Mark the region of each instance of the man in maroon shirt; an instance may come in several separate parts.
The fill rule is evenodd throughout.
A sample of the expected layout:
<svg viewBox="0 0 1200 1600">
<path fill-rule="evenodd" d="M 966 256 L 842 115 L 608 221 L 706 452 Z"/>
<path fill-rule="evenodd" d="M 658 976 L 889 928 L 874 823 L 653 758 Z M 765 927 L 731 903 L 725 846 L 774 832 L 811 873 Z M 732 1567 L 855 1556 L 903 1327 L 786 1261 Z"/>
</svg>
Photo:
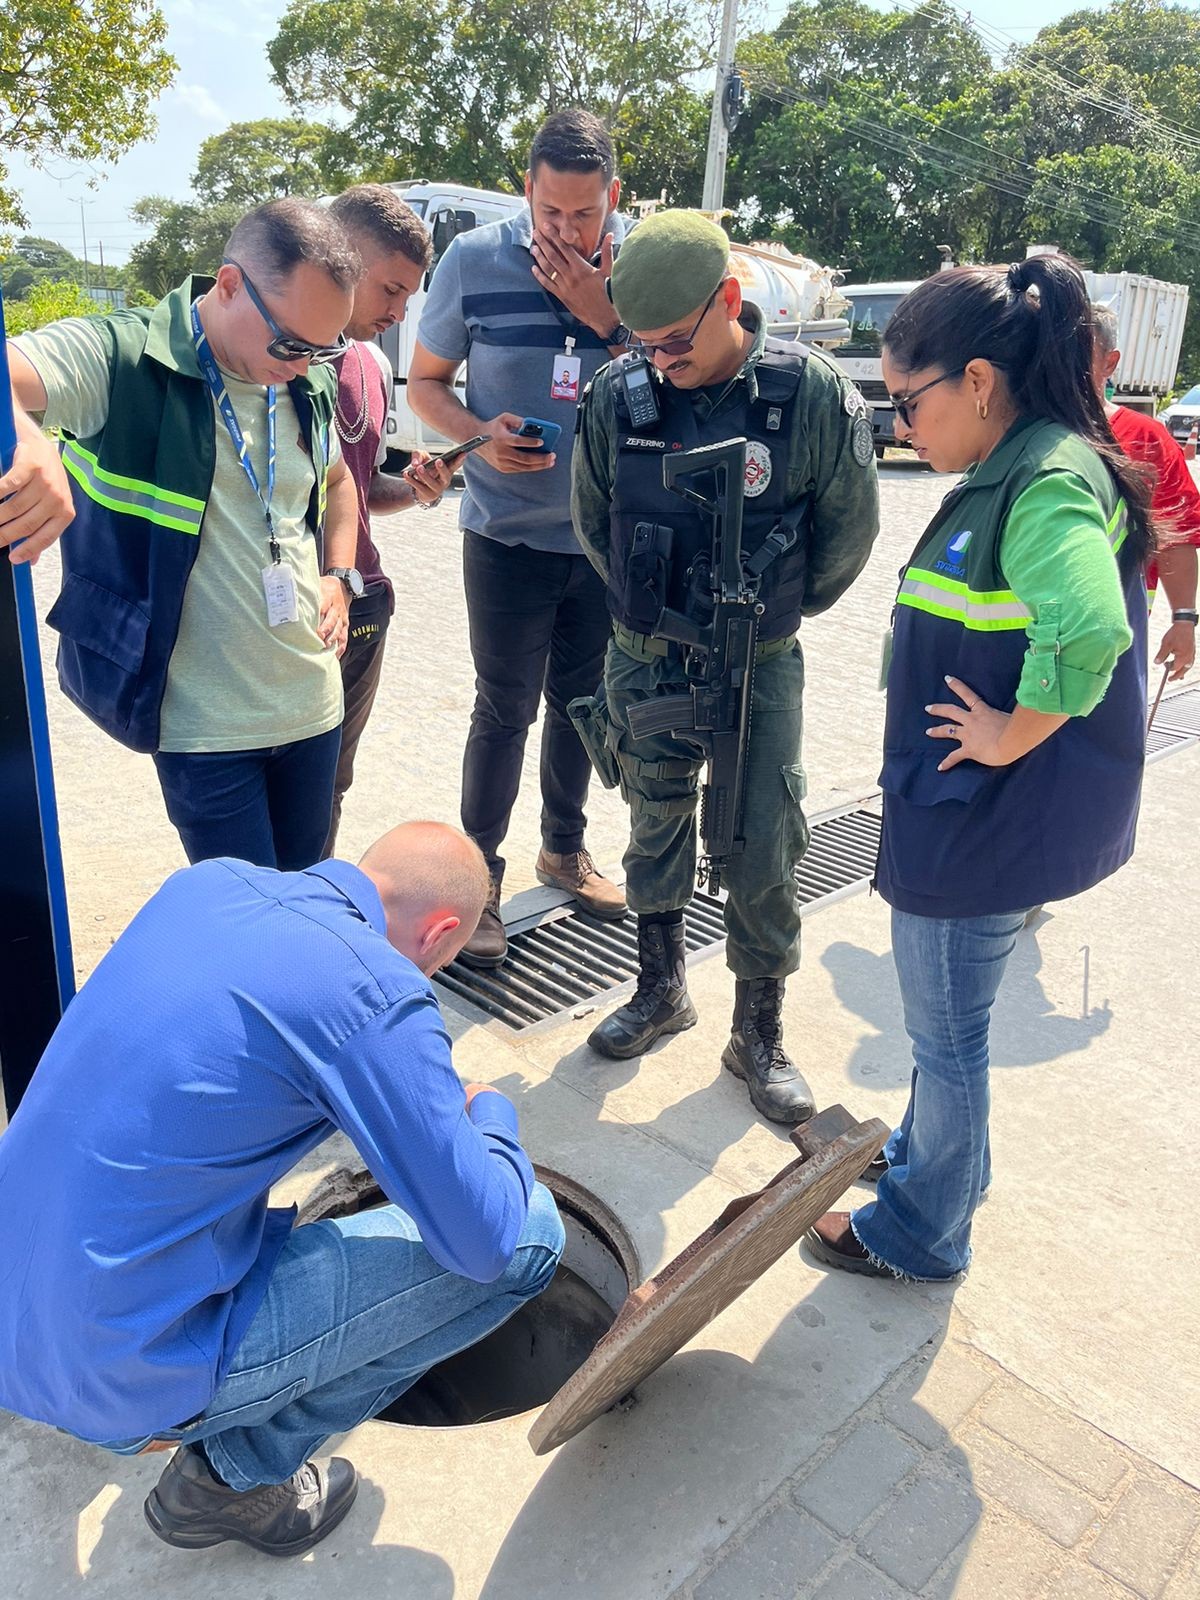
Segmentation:
<svg viewBox="0 0 1200 1600">
<path fill-rule="evenodd" d="M 1194 663 L 1197 614 L 1197 548 L 1200 544 L 1200 494 L 1178 443 L 1160 421 L 1107 401 L 1106 386 L 1120 359 L 1117 316 L 1109 307 L 1093 306 L 1095 334 L 1093 377 L 1118 444 L 1129 457 L 1152 468 L 1155 474 L 1152 508 L 1165 542 L 1147 564 L 1147 584 L 1152 604 L 1159 578 L 1172 610 L 1172 622 L 1163 637 L 1155 661 L 1158 666 L 1172 660 L 1170 681 L 1181 680 Z"/>
<path fill-rule="evenodd" d="M 423 223 L 391 188 L 366 183 L 350 188 L 331 203 L 330 209 L 358 250 L 366 269 L 356 289 L 351 319 L 345 331 L 351 345 L 337 365 L 339 381 L 335 420 L 343 454 L 358 495 L 358 535 L 355 568 L 331 570 L 346 586 L 350 603 L 348 643 L 341 662 L 345 705 L 340 756 L 335 781 L 331 825 L 324 853 L 327 858 L 334 852 L 343 798 L 352 783 L 356 750 L 370 714 L 380 680 L 386 634 L 395 600 L 372 537 L 370 515 L 436 505 L 452 478 L 445 466 L 417 451 L 406 477 L 382 473 L 385 426 L 391 396 L 392 372 L 374 337 L 404 318 L 408 300 L 420 284 L 432 258 L 431 239 Z"/>
</svg>

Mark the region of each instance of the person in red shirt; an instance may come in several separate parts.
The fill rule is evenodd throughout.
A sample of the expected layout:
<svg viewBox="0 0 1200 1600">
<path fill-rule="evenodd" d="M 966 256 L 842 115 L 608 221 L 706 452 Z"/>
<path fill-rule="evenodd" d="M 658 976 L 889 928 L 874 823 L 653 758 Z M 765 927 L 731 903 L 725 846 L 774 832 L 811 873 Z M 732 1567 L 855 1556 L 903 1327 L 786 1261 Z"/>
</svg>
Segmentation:
<svg viewBox="0 0 1200 1600">
<path fill-rule="evenodd" d="M 1156 475 L 1151 509 L 1164 541 L 1147 563 L 1146 580 L 1152 605 L 1159 579 L 1172 610 L 1172 622 L 1162 639 L 1155 661 L 1158 666 L 1171 661 L 1170 682 L 1181 680 L 1194 663 L 1196 649 L 1198 548 L 1200 544 L 1200 493 L 1180 447 L 1162 422 L 1106 400 L 1106 386 L 1120 361 L 1118 319 L 1108 306 L 1094 305 L 1095 346 L 1092 373 L 1098 391 L 1105 400 L 1106 415 L 1119 446 L 1132 459 L 1150 466 Z"/>
</svg>

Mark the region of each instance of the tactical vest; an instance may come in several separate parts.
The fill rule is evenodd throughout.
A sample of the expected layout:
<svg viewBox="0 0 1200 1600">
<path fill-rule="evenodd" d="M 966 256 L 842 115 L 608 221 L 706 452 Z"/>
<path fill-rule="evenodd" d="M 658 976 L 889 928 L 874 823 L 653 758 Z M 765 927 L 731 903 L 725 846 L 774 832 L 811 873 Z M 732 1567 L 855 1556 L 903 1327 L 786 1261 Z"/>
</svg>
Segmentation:
<svg viewBox="0 0 1200 1600">
<path fill-rule="evenodd" d="M 687 393 L 663 381 L 657 389 L 662 420 L 650 436 L 630 433 L 616 392 L 617 462 L 611 501 L 608 600 L 613 620 L 636 632 L 651 633 L 664 605 L 696 615 L 689 577 L 698 558 L 710 552 L 710 530 L 704 519 L 677 495 L 663 488 L 662 454 L 745 436 L 749 442 L 742 533 L 742 561 L 750 561 L 776 527 L 796 531 L 790 548 L 765 567 L 758 595 L 766 608 L 760 622 L 760 640 L 767 641 L 793 634 L 800 624 L 806 574 L 807 536 L 812 514 L 810 494 L 790 506 L 786 502 L 792 432 L 791 412 L 807 362 L 807 352 L 770 338 L 754 369 L 759 394 L 751 401 L 746 384 L 738 379 L 740 403 L 699 419 Z M 670 530 L 655 541 L 634 538 L 639 522 Z"/>
<path fill-rule="evenodd" d="M 61 539 L 62 589 L 46 620 L 60 635 L 57 663 L 61 690 L 104 730 L 130 749 L 153 752 L 158 746 L 161 707 L 191 569 L 197 556 L 214 473 L 216 420 L 209 390 L 196 365 L 189 320 L 190 300 L 208 285 L 192 278 L 156 306 L 93 319 L 112 349 L 109 414 L 104 429 L 90 438 L 62 441 L 62 457 L 70 482 L 76 515 Z M 335 387 L 333 373 L 319 373 L 288 384 L 317 472 L 306 520 L 316 539 L 319 562 L 325 511 L 329 439 Z"/>
<path fill-rule="evenodd" d="M 883 898 L 903 911 L 935 917 L 968 917 L 1014 911 L 1077 894 L 1114 872 L 1132 853 L 1144 762 L 1146 711 L 1147 616 L 1143 565 L 1127 540 L 1127 510 L 1104 463 L 1082 440 L 1058 425 L 1036 421 L 1017 426 L 973 475 L 948 494 L 902 578 L 894 616 L 894 648 L 888 674 L 883 770 L 884 821 L 876 884 Z M 1103 511 L 1123 590 L 1133 645 L 1118 658 L 1106 695 L 1087 716 L 1074 716 L 1039 746 L 1005 768 L 992 768 L 967 760 L 942 773 L 936 768 L 955 744 L 926 736 L 934 720 L 923 707 L 954 700 L 943 679 L 956 676 L 995 708 L 1012 713 L 1033 619 L 1006 583 L 999 557 L 1005 523 L 1017 496 L 1039 476 L 1064 469 L 1087 481 Z M 1059 672 L 1057 604 L 1045 604 L 1032 633 L 1040 685 L 1052 692 Z"/>
</svg>

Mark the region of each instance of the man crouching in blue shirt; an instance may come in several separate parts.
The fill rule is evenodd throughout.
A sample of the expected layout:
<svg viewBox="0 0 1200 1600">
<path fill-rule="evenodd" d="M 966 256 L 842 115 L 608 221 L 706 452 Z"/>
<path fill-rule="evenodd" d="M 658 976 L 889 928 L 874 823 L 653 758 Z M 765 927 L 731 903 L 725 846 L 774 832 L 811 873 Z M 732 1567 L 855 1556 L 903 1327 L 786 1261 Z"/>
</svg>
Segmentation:
<svg viewBox="0 0 1200 1600">
<path fill-rule="evenodd" d="M 335 859 L 289 874 L 219 858 L 176 873 L 140 912 L 69 1007 L 0 1148 L 0 1405 L 123 1454 L 179 1446 L 144 1507 L 149 1526 L 170 1545 L 195 1549 L 234 1539 L 276 1556 L 304 1553 L 338 1525 L 354 1501 L 358 1476 L 348 1460 L 309 1461 L 329 1438 L 379 1413 L 439 1360 L 480 1340 L 551 1282 L 564 1242 L 560 1219 L 519 1144 L 515 1110 L 499 1092 L 459 1082 L 429 976 L 453 959 L 476 925 L 490 886 L 480 850 L 452 828 L 415 822 L 386 833 L 355 866 Z M 393 1204 L 353 1217 L 292 1228 L 293 1211 L 269 1208 L 268 1190 L 336 1128 L 348 1136 Z"/>
</svg>

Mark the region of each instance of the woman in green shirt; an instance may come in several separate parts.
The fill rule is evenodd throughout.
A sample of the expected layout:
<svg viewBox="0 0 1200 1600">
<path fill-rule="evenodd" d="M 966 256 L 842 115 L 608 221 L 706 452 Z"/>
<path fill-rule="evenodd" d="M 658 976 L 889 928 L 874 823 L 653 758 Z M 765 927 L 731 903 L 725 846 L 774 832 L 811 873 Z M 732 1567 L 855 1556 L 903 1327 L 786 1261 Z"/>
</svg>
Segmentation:
<svg viewBox="0 0 1200 1600">
<path fill-rule="evenodd" d="M 1092 312 L 1080 271 L 1064 257 L 1038 257 L 1006 267 L 967 267 L 936 274 L 903 299 L 884 332 L 883 371 L 897 411 L 897 429 L 936 470 L 966 473 L 943 502 L 902 575 L 895 609 L 882 775 L 885 813 L 876 887 L 892 907 L 893 948 L 915 1063 L 909 1107 L 887 1147 L 876 1200 L 852 1213 L 829 1213 L 814 1226 L 808 1242 L 821 1261 L 853 1271 L 932 1280 L 956 1277 L 969 1264 L 971 1218 L 991 1175 L 988 1139 L 988 1034 L 991 1005 L 1028 907 L 1081 892 L 1117 869 L 1132 851 L 1144 755 L 1146 692 L 1146 603 L 1143 570 L 1151 539 L 1147 482 L 1116 445 L 1091 380 Z"/>
</svg>

